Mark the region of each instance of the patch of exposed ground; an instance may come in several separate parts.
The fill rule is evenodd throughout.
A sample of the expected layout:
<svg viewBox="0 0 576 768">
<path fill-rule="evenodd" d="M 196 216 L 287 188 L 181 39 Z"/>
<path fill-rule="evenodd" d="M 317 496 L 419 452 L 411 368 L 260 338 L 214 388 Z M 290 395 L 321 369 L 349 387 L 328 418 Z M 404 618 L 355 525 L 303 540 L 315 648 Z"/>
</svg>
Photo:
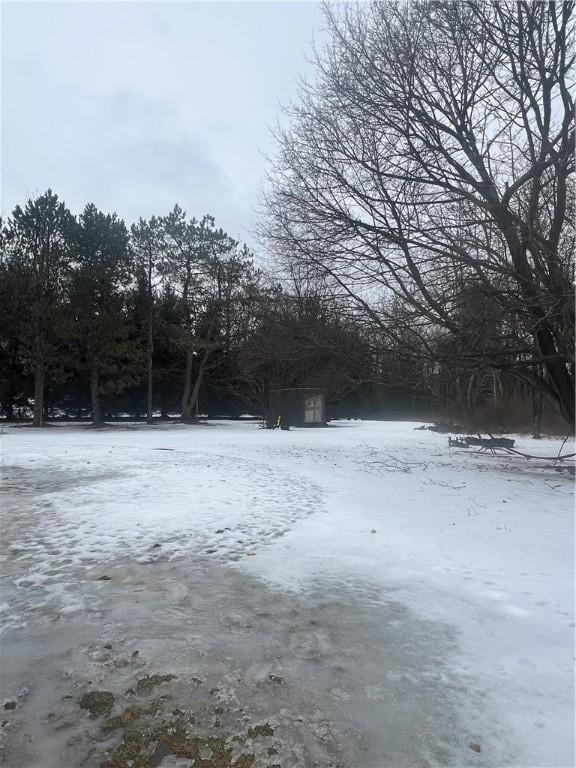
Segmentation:
<svg viewBox="0 0 576 768">
<path fill-rule="evenodd" d="M 80 708 L 88 711 L 92 716 L 96 717 L 110 714 L 114 703 L 114 695 L 108 691 L 92 691 L 83 695 L 80 700 L 79 703 Z"/>
<path fill-rule="evenodd" d="M 107 566 L 111 581 L 97 582 L 98 568 L 78 567 L 73 594 L 85 607 L 76 613 L 45 615 L 24 630 L 6 632 L 2 646 L 2 680 L 6 697 L 18 702 L 18 707 L 4 712 L 2 757 L 9 768 L 46 768 L 47 764 L 78 768 L 293 768 L 369 766 L 401 768 L 431 765 L 458 765 L 459 747 L 474 755 L 468 744 L 480 735 L 459 726 L 455 703 L 465 681 L 450 680 L 443 661 L 453 642 L 445 628 L 416 619 L 405 607 L 360 584 L 322 583 L 313 594 L 286 595 L 237 570 L 191 565 L 183 559 L 157 565 L 154 570 L 128 559 Z M 479 766 L 484 762 L 484 750 L 474 757 Z"/>
<path fill-rule="evenodd" d="M 247 707 L 239 705 L 236 691 L 229 687 L 209 687 L 196 677 L 153 673 L 138 679 L 135 685 L 116 698 L 110 692 L 97 690 L 84 693 L 79 700 L 79 707 L 100 720 L 91 737 L 99 745 L 88 749 L 79 764 L 107 768 L 153 768 L 170 765 L 175 759 L 179 768 L 250 768 L 257 765 L 269 768 L 280 765 L 279 758 L 283 765 L 300 765 L 285 739 L 277 734 L 277 726 L 267 721 L 249 724 L 252 719 Z M 153 690 L 179 679 L 166 694 L 150 699 Z M 107 717 L 114 706 L 118 713 L 113 717 Z M 124 705 L 135 698 L 139 703 Z"/>
<path fill-rule="evenodd" d="M 191 758 L 194 768 L 249 768 L 255 763 L 255 753 L 243 751 L 237 746 L 238 741 L 246 741 L 241 737 L 236 737 L 237 742 L 214 737 L 203 738 L 190 735 L 190 721 L 184 716 L 168 722 L 152 732 L 133 729 L 126 732 L 121 743 L 109 758 L 102 763 L 102 768 L 155 768 L 163 763 L 166 757 Z"/>
<path fill-rule="evenodd" d="M 138 680 L 136 686 L 136 693 L 145 693 L 150 692 L 153 688 L 176 678 L 176 675 L 170 674 L 161 675 L 159 674 L 155 674 L 151 675 L 148 675 Z"/>
</svg>

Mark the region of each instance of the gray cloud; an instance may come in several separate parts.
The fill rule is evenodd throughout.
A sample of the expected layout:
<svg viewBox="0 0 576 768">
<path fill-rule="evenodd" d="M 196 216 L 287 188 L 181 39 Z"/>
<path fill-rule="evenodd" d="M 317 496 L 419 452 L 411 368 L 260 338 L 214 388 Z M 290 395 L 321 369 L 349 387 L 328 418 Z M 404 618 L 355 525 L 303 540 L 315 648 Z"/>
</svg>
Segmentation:
<svg viewBox="0 0 576 768">
<path fill-rule="evenodd" d="M 263 170 L 262 153 L 270 149 L 268 127 L 276 122 L 279 102 L 286 102 L 294 94 L 297 78 L 309 69 L 306 57 L 314 31 L 322 22 L 318 6 L 308 3 L 17 3 L 3 3 L 2 53 L 2 211 L 7 214 L 15 204 L 51 185 L 76 212 L 89 200 L 128 219 L 164 212 L 178 202 L 193 216 L 209 212 L 235 236 L 248 238 Z"/>
</svg>

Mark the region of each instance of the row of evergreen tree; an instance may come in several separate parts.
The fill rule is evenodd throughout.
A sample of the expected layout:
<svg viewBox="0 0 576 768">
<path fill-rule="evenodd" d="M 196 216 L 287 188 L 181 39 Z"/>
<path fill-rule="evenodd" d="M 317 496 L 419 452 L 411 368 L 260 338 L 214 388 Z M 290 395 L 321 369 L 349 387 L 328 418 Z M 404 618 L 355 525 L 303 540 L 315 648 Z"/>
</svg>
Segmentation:
<svg viewBox="0 0 576 768">
<path fill-rule="evenodd" d="M 184 421 L 195 418 L 200 391 L 209 392 L 214 403 L 225 401 L 227 410 L 251 408 L 264 412 L 270 387 L 309 385 L 326 386 L 331 393 L 350 393 L 356 386 L 359 372 L 369 364 L 369 355 L 352 323 L 342 321 L 323 298 L 316 295 L 290 295 L 256 268 L 253 252 L 216 226 L 213 217 L 191 218 L 177 205 L 169 214 L 141 220 L 129 227 L 115 214 L 104 213 L 90 204 L 76 217 L 51 189 L 16 209 L 1 225 L 0 288 L 0 402 L 3 417 L 32 416 L 38 426 L 50 416 L 91 417 L 95 423 L 123 412 L 152 421 L 155 416 L 178 413 Z"/>
<path fill-rule="evenodd" d="M 214 358 L 221 360 L 230 352 L 244 316 L 242 309 L 250 295 L 261 288 L 251 252 L 216 226 L 213 218 L 191 219 L 177 206 L 167 215 L 140 221 L 129 228 L 116 214 L 103 213 L 90 203 L 76 218 L 51 189 L 17 208 L 1 226 L 0 313 L 2 372 L 0 380 L 0 400 L 6 417 L 33 406 L 34 422 L 40 425 L 48 413 L 46 392 L 61 392 L 60 406 L 67 400 L 81 414 L 86 404 L 96 423 L 103 418 L 102 395 L 128 391 L 145 378 L 148 384 L 146 410 L 151 420 L 155 404 L 155 365 L 163 362 L 160 378 L 173 375 L 172 368 L 181 368 L 180 397 L 182 417 L 191 418 L 205 371 Z"/>
</svg>

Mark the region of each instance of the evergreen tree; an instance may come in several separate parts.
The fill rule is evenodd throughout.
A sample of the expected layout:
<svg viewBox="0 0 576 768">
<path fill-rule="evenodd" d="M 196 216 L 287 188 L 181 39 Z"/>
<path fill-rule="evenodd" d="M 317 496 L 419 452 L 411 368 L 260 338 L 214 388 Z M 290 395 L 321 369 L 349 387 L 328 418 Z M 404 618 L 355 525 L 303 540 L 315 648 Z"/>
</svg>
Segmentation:
<svg viewBox="0 0 576 768">
<path fill-rule="evenodd" d="M 18 273 L 22 290 L 21 299 L 23 352 L 34 374 L 34 426 L 41 426 L 44 419 L 44 405 L 46 374 L 49 364 L 54 361 L 54 353 L 57 346 L 62 317 L 62 302 L 70 272 L 73 251 L 72 247 L 75 224 L 74 218 L 63 202 L 50 189 L 34 200 L 29 200 L 24 208 L 16 206 L 7 226 L 6 239 L 15 271 Z"/>
<path fill-rule="evenodd" d="M 11 419 L 15 416 L 15 407 L 27 405 L 30 388 L 30 378 L 26 368 L 23 346 L 23 319 L 29 315 L 29 308 L 25 304 L 26 294 L 24 277 L 17 260 L 9 247 L 8 230 L 5 222 L 0 222 L 0 400 L 2 412 L 6 418 Z"/>
<path fill-rule="evenodd" d="M 130 380 L 131 367 L 124 364 L 129 356 L 128 333 L 128 321 L 125 309 L 125 289 L 131 278 L 131 264 L 128 243 L 128 232 L 123 221 L 112 215 L 99 212 L 94 205 L 88 204 L 81 215 L 76 232 L 76 251 L 77 265 L 71 280 L 70 297 L 74 326 L 74 337 L 79 349 L 78 364 L 89 377 L 92 415 L 94 423 L 99 423 L 102 419 L 100 400 L 101 393 L 106 387 L 118 391 Z"/>
<path fill-rule="evenodd" d="M 227 297 L 229 308 L 234 286 L 238 284 L 245 268 L 246 254 L 238 255 L 239 244 L 221 229 L 216 229 L 213 217 L 206 215 L 199 222 L 195 219 L 187 220 L 185 212 L 176 205 L 172 212 L 162 220 L 165 236 L 167 258 L 166 273 L 180 298 L 182 326 L 181 336 L 185 357 L 185 365 L 181 407 L 182 420 L 191 420 L 197 403 L 199 392 L 214 352 L 222 349 L 221 332 L 223 311 Z"/>
</svg>

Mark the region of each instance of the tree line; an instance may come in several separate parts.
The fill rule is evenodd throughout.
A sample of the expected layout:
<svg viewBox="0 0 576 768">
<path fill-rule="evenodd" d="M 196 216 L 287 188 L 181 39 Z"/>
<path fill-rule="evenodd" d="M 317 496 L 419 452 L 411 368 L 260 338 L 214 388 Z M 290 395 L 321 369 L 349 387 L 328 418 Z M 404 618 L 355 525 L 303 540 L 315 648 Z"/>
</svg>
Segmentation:
<svg viewBox="0 0 576 768">
<path fill-rule="evenodd" d="M 389 309 L 388 324 L 363 311 L 304 263 L 285 263 L 281 277 L 257 267 L 253 253 L 216 226 L 213 217 L 189 218 L 178 205 L 169 214 L 140 220 L 129 227 L 115 214 L 104 213 L 91 204 L 75 217 L 55 193 L 50 190 L 16 209 L 0 226 L 0 408 L 5 419 L 31 416 L 38 427 L 51 417 L 89 418 L 96 424 L 121 415 L 146 419 L 147 423 L 176 416 L 187 422 L 196 418 L 200 393 L 213 411 L 235 416 L 245 411 L 262 416 L 272 425 L 271 392 L 276 389 L 307 386 L 325 389 L 332 415 L 427 415 L 453 405 L 470 425 L 476 407 L 532 394 L 529 386 L 505 370 L 463 367 L 460 354 L 461 338 L 437 337 L 434 355 L 415 354 L 415 340 L 426 326 L 399 302 Z M 491 341 L 504 351 L 507 339 L 501 332 L 493 306 L 471 290 L 464 308 L 470 350 L 488 325 L 492 330 Z"/>
<path fill-rule="evenodd" d="M 0 290 L 0 403 L 4 417 L 33 414 L 33 423 L 39 427 L 51 414 L 91 418 L 96 424 L 119 413 L 140 416 L 152 423 L 156 415 L 178 414 L 185 422 L 195 418 L 200 390 L 210 388 L 213 401 L 223 403 L 224 412 L 236 409 L 267 415 L 271 389 L 292 386 L 323 386 L 333 397 L 342 397 L 357 387 L 355 370 L 365 369 L 360 328 L 336 312 L 332 302 L 311 288 L 289 291 L 256 266 L 252 252 L 215 225 L 213 217 L 191 218 L 177 205 L 168 214 L 139 220 L 129 228 L 116 214 L 104 213 L 89 203 L 78 217 L 50 190 L 16 208 L 1 225 Z"/>
</svg>

